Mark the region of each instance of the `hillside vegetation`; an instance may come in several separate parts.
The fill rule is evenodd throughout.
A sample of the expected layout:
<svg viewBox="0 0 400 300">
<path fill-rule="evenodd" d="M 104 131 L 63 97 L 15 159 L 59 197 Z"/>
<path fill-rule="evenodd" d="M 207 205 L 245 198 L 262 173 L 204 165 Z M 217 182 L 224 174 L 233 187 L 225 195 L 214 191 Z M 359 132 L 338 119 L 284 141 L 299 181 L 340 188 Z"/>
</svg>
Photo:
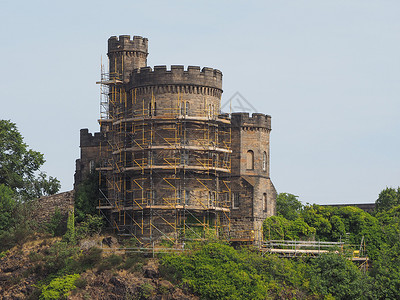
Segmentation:
<svg viewBox="0 0 400 300">
<path fill-rule="evenodd" d="M 263 225 L 264 240 L 293 240 L 342 241 L 352 249 L 357 250 L 361 247 L 372 260 L 372 266 L 364 273 L 348 257 L 349 253 L 339 251 L 313 258 L 308 257 L 293 259 L 282 258 L 269 254 L 262 256 L 256 247 L 233 248 L 225 240 L 186 241 L 185 251 L 156 254 L 154 258 L 148 253 L 127 252 L 122 249 L 135 247 L 137 242 L 127 239 L 118 241 L 105 227 L 105 221 L 95 213 L 98 194 L 96 174 L 92 174 L 81 184 L 76 193 L 74 213 L 70 213 L 66 225 L 58 210 L 46 224 L 34 223 L 35 203 L 32 199 L 57 192 L 59 187 L 57 179 L 38 174 L 40 167 L 44 163 L 43 155 L 28 148 L 13 123 L 0 119 L 0 299 L 7 299 L 340 299 L 398 299 L 400 284 L 400 189 L 387 188 L 381 192 L 376 202 L 376 210 L 372 215 L 354 207 L 324 207 L 317 205 L 304 205 L 292 194 L 282 193 L 277 196 L 277 215 L 266 219 Z"/>
</svg>

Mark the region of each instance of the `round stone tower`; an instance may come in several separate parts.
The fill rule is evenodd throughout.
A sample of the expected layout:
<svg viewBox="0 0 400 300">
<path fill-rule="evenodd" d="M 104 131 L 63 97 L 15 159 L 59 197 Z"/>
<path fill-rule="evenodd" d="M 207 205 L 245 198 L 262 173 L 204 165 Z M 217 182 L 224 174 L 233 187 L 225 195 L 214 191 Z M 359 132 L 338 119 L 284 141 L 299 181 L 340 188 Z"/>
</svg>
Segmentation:
<svg viewBox="0 0 400 300">
<path fill-rule="evenodd" d="M 100 168 L 103 172 L 104 184 L 104 196 L 100 208 L 113 225 L 119 234 L 133 236 L 143 243 L 153 242 L 161 238 L 175 240 L 185 238 L 203 238 L 208 230 L 218 235 L 228 235 L 229 228 L 230 194 L 229 175 L 231 171 L 230 157 L 231 153 L 230 122 L 228 116 L 219 115 L 222 90 L 222 73 L 215 69 L 190 66 L 185 70 L 183 66 L 155 66 L 154 70 L 146 66 L 147 48 L 147 39 L 139 37 L 119 36 L 109 38 L 110 80 L 103 84 L 108 84 L 108 119 L 102 123 L 104 135 L 103 151 L 106 163 Z"/>
</svg>

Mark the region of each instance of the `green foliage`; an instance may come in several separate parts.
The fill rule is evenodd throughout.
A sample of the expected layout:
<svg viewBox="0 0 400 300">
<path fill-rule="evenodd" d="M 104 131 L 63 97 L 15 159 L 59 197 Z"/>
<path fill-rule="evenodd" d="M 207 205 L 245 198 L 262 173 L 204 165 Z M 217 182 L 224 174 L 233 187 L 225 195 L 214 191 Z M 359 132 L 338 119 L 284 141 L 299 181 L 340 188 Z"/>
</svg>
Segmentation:
<svg viewBox="0 0 400 300">
<path fill-rule="evenodd" d="M 117 268 L 122 263 L 123 259 L 122 257 L 118 255 L 113 254 L 103 259 L 103 260 L 99 265 L 98 267 L 98 271 L 102 272 L 102 271 L 110 269 Z"/>
<path fill-rule="evenodd" d="M 292 194 L 286 193 L 281 193 L 277 196 L 276 205 L 277 214 L 280 215 L 289 220 L 293 220 L 297 218 L 303 206 L 301 202 L 297 199 L 299 197 Z"/>
<path fill-rule="evenodd" d="M 96 207 L 98 206 L 98 202 L 100 197 L 99 192 L 99 176 L 98 172 L 93 172 L 88 175 L 78 187 L 75 196 L 75 214 L 77 222 L 83 222 L 88 214 L 91 215 L 96 215 L 97 213 Z"/>
<path fill-rule="evenodd" d="M 12 189 L 4 184 L 0 184 L 0 232 L 7 230 L 12 222 L 12 216 L 14 209 L 17 204 L 13 198 L 14 197 L 14 193 Z"/>
<path fill-rule="evenodd" d="M 75 222 L 75 220 L 74 213 L 70 212 L 69 211 L 67 222 L 67 230 L 63 238 L 65 241 L 72 244 L 76 242 Z"/>
<path fill-rule="evenodd" d="M 310 279 L 310 290 L 316 294 L 329 295 L 333 296 L 337 299 L 373 299 L 372 294 L 372 286 L 370 280 L 360 272 L 356 266 L 352 262 L 337 254 L 326 254 L 328 255 L 323 255 L 311 261 L 308 270 L 308 275 Z"/>
<path fill-rule="evenodd" d="M 40 263 L 36 264 L 34 268 L 34 272 L 44 277 L 51 275 L 57 274 L 64 275 L 72 272 L 76 272 L 78 265 L 76 262 L 80 250 L 76 247 L 72 247 L 65 242 L 56 242 L 47 250 L 43 259 Z"/>
<path fill-rule="evenodd" d="M 56 278 L 52 280 L 49 284 L 42 287 L 42 292 L 39 298 L 41 300 L 60 299 L 64 297 L 67 297 L 70 291 L 76 288 L 75 284 L 76 280 L 80 278 L 80 274 L 71 274 L 73 275 L 68 275 Z"/>
<path fill-rule="evenodd" d="M 102 258 L 102 249 L 95 247 L 93 247 L 89 249 L 85 252 L 81 254 L 83 255 L 79 258 L 79 264 L 85 268 L 89 268 L 93 267 L 99 263 L 101 263 L 100 262 Z"/>
<path fill-rule="evenodd" d="M 62 236 L 65 232 L 65 228 L 63 220 L 63 216 L 58 208 L 55 211 L 55 212 L 51 219 L 46 225 L 46 230 L 53 236 Z"/>
<path fill-rule="evenodd" d="M 288 220 L 281 216 L 273 216 L 266 219 L 263 225 L 264 238 L 267 240 L 280 240 L 282 239 L 291 240 L 308 239 L 314 236 L 316 231 L 313 227 L 309 226 L 302 218 L 298 218 L 293 220 Z"/>
<path fill-rule="evenodd" d="M 33 222 L 33 216 L 34 208 L 33 203 L 29 202 L 14 202 L 12 205 L 13 207 L 9 218 L 6 219 L 8 224 L 6 229 L 5 227 L 3 231 L 0 230 L 0 251 L 7 250 L 18 244 L 22 244 L 34 234 L 35 222 Z"/>
<path fill-rule="evenodd" d="M 57 178 L 50 176 L 47 180 L 47 174 L 41 171 L 38 176 L 26 182 L 25 189 L 25 198 L 29 199 L 38 198 L 44 196 L 56 194 L 59 190 L 61 186 L 60 182 Z"/>
<path fill-rule="evenodd" d="M 375 208 L 377 212 L 380 212 L 390 210 L 392 207 L 400 205 L 400 187 L 397 188 L 397 190 L 393 188 L 389 188 L 387 187 L 386 189 L 382 190 L 378 197 L 378 198 L 375 203 L 376 207 Z"/>
<path fill-rule="evenodd" d="M 286 281 L 295 285 L 299 284 L 298 273 L 292 262 L 280 261 L 280 267 L 275 264 L 277 258 L 264 258 L 254 253 L 247 251 L 238 251 L 229 246 L 217 243 L 209 243 L 191 253 L 186 253 L 179 255 L 167 255 L 162 258 L 162 266 L 160 270 L 162 275 L 176 282 L 182 282 L 183 285 L 188 287 L 198 294 L 204 299 L 264 299 L 267 297 L 269 290 L 279 290 L 285 287 Z M 278 276 L 271 275 L 268 271 L 274 271 Z M 280 282 L 280 288 L 277 287 L 274 280 Z"/>
<path fill-rule="evenodd" d="M 76 230 L 76 234 L 78 239 L 80 239 L 100 233 L 104 225 L 104 221 L 102 216 L 94 215 L 87 214 L 85 220 L 78 224 Z"/>
<path fill-rule="evenodd" d="M 45 161 L 43 155 L 39 152 L 29 149 L 27 144 L 23 143 L 23 138 L 15 124 L 8 120 L 0 120 L 0 184 L 4 184 L 18 194 L 21 199 L 26 200 L 39 197 L 45 195 L 56 193 L 59 189 L 60 185 L 58 179 L 51 177 L 47 181 L 46 176 L 43 172 L 36 178 L 35 174 Z"/>
</svg>

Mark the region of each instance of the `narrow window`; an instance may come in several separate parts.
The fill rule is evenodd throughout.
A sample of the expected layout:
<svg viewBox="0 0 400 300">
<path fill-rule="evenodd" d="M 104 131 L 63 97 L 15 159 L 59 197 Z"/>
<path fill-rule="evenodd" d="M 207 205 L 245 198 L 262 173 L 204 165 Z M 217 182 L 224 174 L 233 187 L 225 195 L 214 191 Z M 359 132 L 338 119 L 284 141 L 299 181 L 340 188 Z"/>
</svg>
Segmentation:
<svg viewBox="0 0 400 300">
<path fill-rule="evenodd" d="M 267 211 L 268 206 L 268 202 L 267 195 L 265 192 L 263 195 L 263 210 L 266 211 Z"/>
<path fill-rule="evenodd" d="M 187 150 L 182 150 L 180 160 L 180 164 L 183 165 L 188 165 L 189 161 L 189 154 Z"/>
<path fill-rule="evenodd" d="M 234 209 L 239 208 L 240 202 L 240 197 L 239 192 L 233 192 L 232 195 L 232 206 Z"/>
<path fill-rule="evenodd" d="M 176 203 L 181 203 L 181 193 L 182 195 L 180 188 L 178 191 L 177 189 L 176 199 Z"/>
<path fill-rule="evenodd" d="M 190 115 L 189 114 L 190 105 L 188 101 L 186 101 L 186 115 Z"/>
<path fill-rule="evenodd" d="M 153 115 L 156 116 L 157 115 L 156 106 L 156 102 L 154 102 L 154 104 Z"/>
<path fill-rule="evenodd" d="M 185 192 L 185 205 L 188 205 L 189 204 L 190 196 L 190 191 L 188 190 L 183 191 Z"/>
<path fill-rule="evenodd" d="M 263 157 L 262 166 L 263 171 L 266 171 L 267 157 L 265 150 L 263 153 Z"/>
<path fill-rule="evenodd" d="M 181 110 L 180 114 L 183 115 L 185 114 L 185 103 L 183 100 L 181 103 Z"/>
<path fill-rule="evenodd" d="M 209 198 L 210 202 L 208 203 L 210 203 L 210 207 L 215 207 L 215 192 L 213 191 L 209 191 Z"/>
<path fill-rule="evenodd" d="M 90 173 L 94 173 L 93 172 L 95 168 L 95 164 L 93 160 L 92 159 L 89 163 L 89 167 Z"/>
<path fill-rule="evenodd" d="M 152 114 L 152 104 L 153 103 L 149 102 L 148 107 L 148 115 L 151 116 Z"/>
<path fill-rule="evenodd" d="M 254 169 L 254 152 L 252 150 L 248 150 L 250 151 L 247 151 L 247 169 L 252 170 Z"/>
</svg>

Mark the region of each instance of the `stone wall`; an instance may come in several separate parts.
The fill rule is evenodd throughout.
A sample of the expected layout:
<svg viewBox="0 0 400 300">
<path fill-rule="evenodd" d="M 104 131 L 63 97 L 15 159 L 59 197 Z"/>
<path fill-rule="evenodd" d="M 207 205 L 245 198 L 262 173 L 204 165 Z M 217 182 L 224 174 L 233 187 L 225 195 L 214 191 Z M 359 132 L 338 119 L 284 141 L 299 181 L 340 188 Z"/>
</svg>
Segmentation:
<svg viewBox="0 0 400 300">
<path fill-rule="evenodd" d="M 71 191 L 65 192 L 49 196 L 42 197 L 36 200 L 35 199 L 36 203 L 34 204 L 35 214 L 34 220 L 38 222 L 40 226 L 41 225 L 46 223 L 50 221 L 54 214 L 57 208 L 61 213 L 66 221 L 69 211 L 72 211 L 74 207 L 74 199 L 75 191 L 73 190 Z"/>
</svg>

